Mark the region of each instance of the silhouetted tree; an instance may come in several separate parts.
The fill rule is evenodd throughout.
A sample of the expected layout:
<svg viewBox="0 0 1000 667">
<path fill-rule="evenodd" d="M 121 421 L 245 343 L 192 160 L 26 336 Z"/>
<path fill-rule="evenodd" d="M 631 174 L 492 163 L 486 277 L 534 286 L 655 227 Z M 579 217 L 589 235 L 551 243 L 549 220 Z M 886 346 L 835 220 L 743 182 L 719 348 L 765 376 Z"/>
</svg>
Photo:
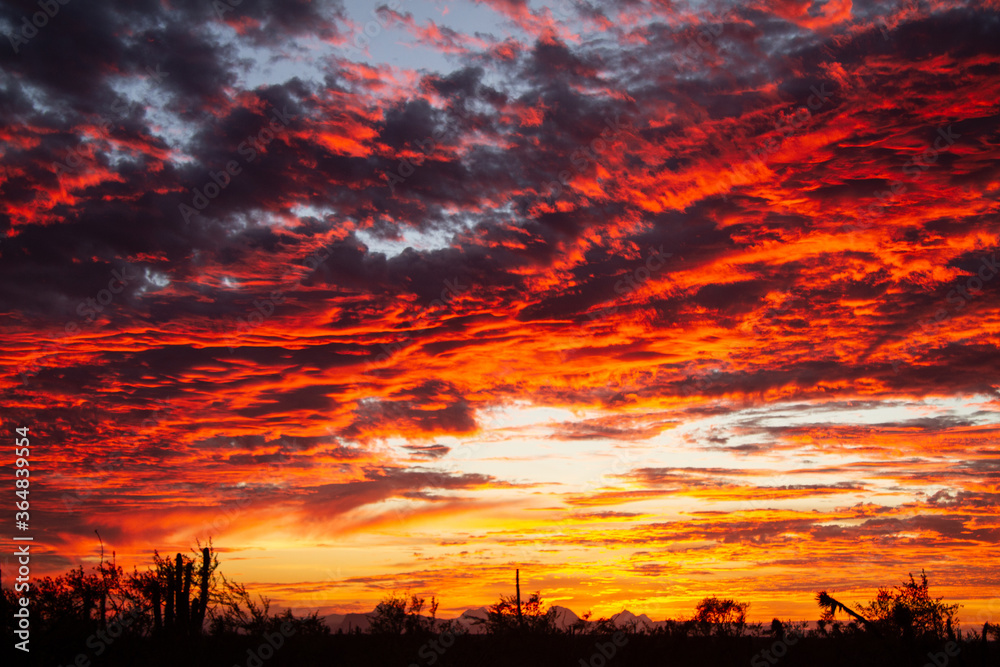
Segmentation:
<svg viewBox="0 0 1000 667">
<path fill-rule="evenodd" d="M 218 593 L 218 605 L 212 612 L 209 624 L 212 635 L 235 633 L 244 633 L 259 636 L 264 634 L 274 622 L 269 622 L 270 599 L 262 595 L 258 595 L 259 602 L 255 602 L 243 584 L 230 581 L 220 574 L 221 584 Z"/>
<path fill-rule="evenodd" d="M 41 577 L 34 585 L 33 611 L 39 622 L 39 629 L 44 632 L 59 629 L 66 631 L 70 629 L 85 630 L 96 629 L 97 621 L 97 608 L 102 586 L 101 578 L 95 574 L 87 574 L 81 565 L 63 575 Z"/>
<path fill-rule="evenodd" d="M 603 636 L 609 635 L 615 633 L 618 629 L 611 618 L 605 617 L 601 617 L 593 622 L 590 627 L 590 633 L 594 635 Z"/>
<path fill-rule="evenodd" d="M 0 631 L 3 631 L 5 637 L 12 637 L 16 622 L 13 616 L 13 612 L 19 605 L 18 600 L 18 596 L 12 588 L 7 588 L 2 586 L 2 581 L 0 581 Z"/>
<path fill-rule="evenodd" d="M 880 634 L 878 630 L 871 622 L 842 603 L 828 595 L 824 590 L 816 595 L 817 604 L 824 610 L 821 620 L 828 622 L 832 622 L 837 611 L 843 611 L 861 623 L 867 629 L 876 634 Z M 833 634 L 836 635 L 840 633 L 840 627 L 838 623 L 833 623 Z"/>
<path fill-rule="evenodd" d="M 517 612 L 518 606 L 516 596 L 501 595 L 500 600 L 487 608 L 487 617 L 484 622 L 488 633 L 493 634 L 503 634 L 521 630 L 525 632 L 537 634 L 549 634 L 556 631 L 555 610 L 551 608 L 546 610 L 539 592 L 535 592 L 523 603 L 519 621 Z"/>
<path fill-rule="evenodd" d="M 208 609 L 208 629 L 213 636 L 232 634 L 242 634 L 258 636 L 279 632 L 282 626 L 287 623 L 293 627 L 292 634 L 299 636 L 324 636 L 330 634 L 330 628 L 319 617 L 317 612 L 297 617 L 288 608 L 281 614 L 270 614 L 271 599 L 259 594 L 256 603 L 244 585 L 229 580 L 223 575 L 219 574 L 220 583 L 216 592 L 209 597 L 218 603 Z"/>
<path fill-rule="evenodd" d="M 384 598 L 377 604 L 371 619 L 370 632 L 374 634 L 401 635 L 406 627 L 406 615 L 407 601 L 405 596 L 392 593 Z"/>
<path fill-rule="evenodd" d="M 278 629 L 288 623 L 293 629 L 292 633 L 297 637 L 306 637 L 327 636 L 331 634 L 331 629 L 319 615 L 318 611 L 302 616 L 295 616 L 290 609 L 286 609 L 282 614 L 273 616 L 269 621 L 269 625 L 274 629 Z"/>
<path fill-rule="evenodd" d="M 370 633 L 395 635 L 404 634 L 418 634 L 430 632 L 434 629 L 436 614 L 439 604 L 436 598 L 432 596 L 428 618 L 422 615 L 426 599 L 412 593 L 408 599 L 405 595 L 399 595 L 392 593 L 379 602 L 375 609 L 371 622 Z"/>
<path fill-rule="evenodd" d="M 930 597 L 926 573 L 922 571 L 920 582 L 916 581 L 910 573 L 909 580 L 892 589 L 880 588 L 872 601 L 865 605 L 859 605 L 860 609 L 883 634 L 911 639 L 915 637 L 936 639 L 954 638 L 953 624 L 959 604 L 948 605 L 942 602 L 943 598 L 934 599 Z"/>
<path fill-rule="evenodd" d="M 694 620 L 697 628 L 706 636 L 712 634 L 713 629 L 718 636 L 742 636 L 746 630 L 746 612 L 751 603 L 741 603 L 731 599 L 722 599 L 715 597 L 707 597 L 697 604 Z"/>
<path fill-rule="evenodd" d="M 429 614 L 428 618 L 422 615 L 425 602 L 425 598 L 412 594 L 409 599 L 406 612 L 404 627 L 407 634 L 418 634 L 432 632 L 435 624 L 436 614 L 439 604 L 438 600 L 432 596 L 430 604 L 428 608 Z"/>
<path fill-rule="evenodd" d="M 590 624 L 589 621 L 592 615 L 592 611 L 589 610 L 577 619 L 579 620 L 573 622 L 568 629 L 570 634 L 573 635 L 578 633 L 582 635 Z"/>
</svg>

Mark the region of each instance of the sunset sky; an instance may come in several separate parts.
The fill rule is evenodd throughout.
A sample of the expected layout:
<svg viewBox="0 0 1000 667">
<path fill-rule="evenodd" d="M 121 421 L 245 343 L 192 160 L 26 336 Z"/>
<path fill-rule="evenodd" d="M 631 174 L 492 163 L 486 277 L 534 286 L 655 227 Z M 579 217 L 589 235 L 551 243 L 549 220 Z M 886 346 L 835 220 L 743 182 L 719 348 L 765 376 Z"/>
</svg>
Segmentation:
<svg viewBox="0 0 1000 667">
<path fill-rule="evenodd" d="M 97 563 L 100 537 L 127 567 L 213 538 L 225 573 L 286 608 L 367 612 L 390 591 L 437 595 L 445 618 L 512 593 L 515 567 L 525 590 L 594 618 L 628 608 L 655 618 L 691 616 L 699 599 L 716 594 L 750 602 L 750 618 L 818 619 L 817 590 L 856 603 L 926 567 L 933 594 L 959 604 L 964 628 L 1000 620 L 1000 223 L 1000 1 L 948 2 L 617 0 L 394 0 L 389 6 L 364 0 L 70 1 L 35 29 L 33 0 L 0 5 L 0 289 L 3 427 L 10 446 L 20 425 L 32 429 L 32 527 L 39 575 Z M 0 463 L 12 499 L 12 446 Z"/>
</svg>

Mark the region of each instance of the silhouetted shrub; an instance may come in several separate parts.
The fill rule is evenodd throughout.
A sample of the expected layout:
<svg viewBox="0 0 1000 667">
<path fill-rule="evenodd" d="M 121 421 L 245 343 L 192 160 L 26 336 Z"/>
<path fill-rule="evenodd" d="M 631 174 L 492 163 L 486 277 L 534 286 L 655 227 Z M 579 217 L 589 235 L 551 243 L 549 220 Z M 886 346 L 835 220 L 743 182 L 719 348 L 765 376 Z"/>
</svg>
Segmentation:
<svg viewBox="0 0 1000 667">
<path fill-rule="evenodd" d="M 741 603 L 731 599 L 722 599 L 715 597 L 707 597 L 697 604 L 694 620 L 696 625 L 701 634 L 708 636 L 714 632 L 717 636 L 741 636 L 747 631 L 746 612 L 751 603 Z"/>
</svg>

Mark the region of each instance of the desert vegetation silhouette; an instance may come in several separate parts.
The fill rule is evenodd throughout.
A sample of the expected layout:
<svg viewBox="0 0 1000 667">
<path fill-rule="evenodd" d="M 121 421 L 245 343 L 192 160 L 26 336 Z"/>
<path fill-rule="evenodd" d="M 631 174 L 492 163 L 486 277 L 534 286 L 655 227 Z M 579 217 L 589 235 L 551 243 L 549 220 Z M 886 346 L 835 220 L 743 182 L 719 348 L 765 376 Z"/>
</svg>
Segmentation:
<svg viewBox="0 0 1000 667">
<path fill-rule="evenodd" d="M 315 612 L 296 616 L 292 611 L 272 612 L 271 601 L 221 574 L 218 552 L 210 543 L 167 557 L 154 550 L 148 567 L 125 572 L 113 555 L 87 570 L 81 565 L 59 576 L 37 579 L 30 590 L 31 652 L 11 651 L 20 664 L 85 667 L 104 665 L 208 665 L 258 667 L 329 665 L 477 666 L 508 665 L 623 667 L 631 665 L 780 665 L 981 666 L 1000 664 L 1000 634 L 996 625 L 963 630 L 957 615 L 959 606 L 931 596 L 926 571 L 893 587 L 879 588 L 873 600 L 851 606 L 822 590 L 815 595 L 821 617 L 814 623 L 774 619 L 767 625 L 747 620 L 752 604 L 727 597 L 709 596 L 696 603 L 692 617 L 655 621 L 626 612 L 593 620 L 590 611 L 578 617 L 567 609 L 547 604 L 538 590 L 522 599 L 520 570 L 515 570 L 513 594 L 502 593 L 496 602 L 449 619 L 438 619 L 440 599 L 409 592 L 387 594 L 360 622 L 347 627 Z M 3 586 L 1 618 L 10 647 L 14 642 L 13 611 L 19 608 L 19 594 Z"/>
</svg>

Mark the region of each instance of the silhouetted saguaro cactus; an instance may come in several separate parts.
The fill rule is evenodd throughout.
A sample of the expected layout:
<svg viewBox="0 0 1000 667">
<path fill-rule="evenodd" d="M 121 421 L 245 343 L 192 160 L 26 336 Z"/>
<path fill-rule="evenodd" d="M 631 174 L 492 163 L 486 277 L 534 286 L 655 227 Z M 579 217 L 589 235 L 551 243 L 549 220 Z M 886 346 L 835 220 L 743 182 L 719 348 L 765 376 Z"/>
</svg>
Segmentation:
<svg viewBox="0 0 1000 667">
<path fill-rule="evenodd" d="M 521 603 L 520 587 L 519 580 L 519 568 L 516 572 L 516 588 L 517 610 L 517 615 L 518 627 L 522 626 L 523 622 Z"/>
<path fill-rule="evenodd" d="M 211 556 L 209 547 L 202 548 L 202 562 L 199 572 L 199 597 L 196 599 L 191 621 L 191 626 L 194 633 L 200 633 L 202 629 L 207 608 L 209 592 L 211 571 Z"/>
<path fill-rule="evenodd" d="M 164 628 L 168 631 L 172 631 L 174 624 L 174 604 L 175 600 L 174 591 L 174 576 L 173 569 L 168 562 L 165 567 L 166 581 L 166 590 L 164 616 Z"/>
<path fill-rule="evenodd" d="M 184 565 L 182 556 L 179 552 L 176 556 L 174 567 L 174 587 L 172 593 L 174 598 L 175 616 L 175 625 L 173 629 L 176 634 L 179 629 L 186 627 L 187 616 L 186 611 L 186 601 L 183 597 L 184 587 Z"/>
<path fill-rule="evenodd" d="M 163 623 L 161 608 L 161 593 L 158 581 L 154 581 L 151 586 L 150 593 L 151 601 L 153 606 L 154 622 L 154 631 L 158 633 L 162 631 Z"/>
<path fill-rule="evenodd" d="M 99 607 L 100 618 L 99 623 L 100 628 L 105 629 L 107 616 L 106 610 L 107 604 L 107 588 L 106 581 L 103 576 L 104 574 L 104 552 L 103 541 L 95 528 L 95 532 L 99 539 L 101 547 L 101 556 L 100 567 L 102 578 L 100 590 Z"/>
<path fill-rule="evenodd" d="M 178 591 L 180 596 L 178 608 L 183 611 L 178 616 L 177 622 L 180 633 L 187 634 L 190 627 L 190 592 L 193 575 L 193 562 L 184 563 L 180 554 L 177 555 L 178 565 L 178 569 L 183 572 L 181 584 Z"/>
<path fill-rule="evenodd" d="M 149 573 L 149 582 L 145 594 L 153 609 L 153 627 L 159 633 L 174 636 L 200 635 L 204 630 L 204 624 L 214 585 L 214 573 L 218 565 L 217 559 L 213 557 L 211 545 L 200 549 L 200 554 L 193 558 L 179 553 L 166 559 L 155 554 L 156 571 Z"/>
<path fill-rule="evenodd" d="M 163 628 L 169 634 L 187 634 L 190 628 L 190 605 L 189 601 L 191 582 L 193 575 L 193 562 L 185 563 L 183 555 L 178 553 L 173 561 L 167 559 L 163 565 L 166 582 Z"/>
</svg>

